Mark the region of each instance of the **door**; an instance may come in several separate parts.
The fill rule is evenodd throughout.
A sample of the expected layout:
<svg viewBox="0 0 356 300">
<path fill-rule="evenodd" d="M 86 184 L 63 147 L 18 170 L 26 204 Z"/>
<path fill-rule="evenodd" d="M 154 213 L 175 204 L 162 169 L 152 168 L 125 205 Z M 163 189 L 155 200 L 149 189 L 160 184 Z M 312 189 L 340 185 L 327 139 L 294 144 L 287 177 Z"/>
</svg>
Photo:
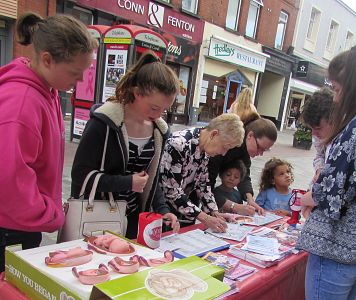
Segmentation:
<svg viewBox="0 0 356 300">
<path fill-rule="evenodd" d="M 0 66 L 2 66 L 6 64 L 6 50 L 5 52 L 6 46 L 6 37 L 2 35 L 0 35 Z"/>
<path fill-rule="evenodd" d="M 236 99 L 241 89 L 241 82 L 239 81 L 230 80 L 227 89 L 227 93 L 225 97 L 224 110 L 222 111 L 226 112 L 229 109 L 231 105 Z"/>
</svg>

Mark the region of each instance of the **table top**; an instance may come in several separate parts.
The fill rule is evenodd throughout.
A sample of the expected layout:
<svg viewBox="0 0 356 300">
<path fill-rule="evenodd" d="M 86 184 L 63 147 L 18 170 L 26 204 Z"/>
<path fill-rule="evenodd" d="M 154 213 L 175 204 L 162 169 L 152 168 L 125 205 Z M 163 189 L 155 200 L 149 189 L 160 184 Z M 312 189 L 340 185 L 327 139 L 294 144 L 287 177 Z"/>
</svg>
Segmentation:
<svg viewBox="0 0 356 300">
<path fill-rule="evenodd" d="M 224 299 L 242 299 L 246 300 L 253 299 L 263 300 L 278 299 L 304 299 L 304 277 L 307 258 L 307 253 L 302 251 L 298 254 L 290 255 L 275 265 L 264 269 L 243 260 L 240 260 L 247 265 L 252 266 L 259 271 L 246 279 L 242 282 L 236 282 L 240 292 L 226 297 Z M 4 272 L 0 276 L 0 299 L 15 300 L 28 300 L 28 298 L 15 288 L 4 280 Z M 205 229 L 204 224 L 196 224 L 181 229 L 180 233 L 195 229 Z M 281 220 L 279 220 L 266 226 L 269 227 L 277 223 L 281 223 Z M 220 252 L 227 255 L 227 250 L 225 250 Z M 232 244 L 238 243 L 233 241 L 228 241 Z M 162 235 L 166 235 L 170 233 L 165 233 Z"/>
</svg>

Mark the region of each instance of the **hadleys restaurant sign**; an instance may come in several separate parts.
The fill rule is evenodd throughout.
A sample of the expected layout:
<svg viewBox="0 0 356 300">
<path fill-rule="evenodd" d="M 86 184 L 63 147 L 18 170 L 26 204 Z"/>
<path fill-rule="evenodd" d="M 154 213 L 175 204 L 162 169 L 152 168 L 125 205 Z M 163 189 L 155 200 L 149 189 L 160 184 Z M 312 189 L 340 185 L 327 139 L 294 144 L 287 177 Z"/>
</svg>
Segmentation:
<svg viewBox="0 0 356 300">
<path fill-rule="evenodd" d="M 151 1 L 143 0 L 77 0 L 76 3 L 83 6 L 107 12 L 114 15 L 130 20 L 142 25 L 155 27 L 166 32 L 182 37 L 195 42 L 202 42 L 204 21 L 182 14 L 170 8 Z"/>
<path fill-rule="evenodd" d="M 251 69 L 258 72 L 264 72 L 265 69 L 266 59 L 269 56 L 261 52 L 254 51 L 246 49 L 245 47 L 241 47 L 237 45 L 226 42 L 215 38 L 210 39 L 209 53 L 208 55 L 213 58 L 224 61 Z"/>
</svg>

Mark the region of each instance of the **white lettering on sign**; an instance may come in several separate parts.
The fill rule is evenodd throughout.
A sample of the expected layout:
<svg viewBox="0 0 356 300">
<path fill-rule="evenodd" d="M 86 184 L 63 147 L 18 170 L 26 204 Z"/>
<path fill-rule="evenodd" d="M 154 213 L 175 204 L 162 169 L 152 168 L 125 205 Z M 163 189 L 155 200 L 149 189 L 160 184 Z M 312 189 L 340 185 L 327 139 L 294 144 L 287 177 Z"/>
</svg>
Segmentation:
<svg viewBox="0 0 356 300">
<path fill-rule="evenodd" d="M 180 29 L 194 33 L 195 29 L 195 25 L 194 25 L 183 20 L 181 20 L 172 16 L 168 16 L 168 24 L 173 25 L 171 26 L 176 27 Z"/>
<path fill-rule="evenodd" d="M 51 300 L 56 300 L 57 298 L 55 295 L 50 292 L 45 288 L 33 280 L 11 265 L 9 265 L 9 272 L 17 278 L 21 280 L 29 287 L 33 289 L 42 296 L 46 299 Z M 70 296 L 68 297 L 71 297 L 67 299 L 74 299 Z"/>
<path fill-rule="evenodd" d="M 182 51 L 181 46 L 180 44 L 180 46 L 174 45 L 170 42 L 168 44 L 168 53 L 174 54 L 176 55 L 180 55 Z"/>
<path fill-rule="evenodd" d="M 266 56 L 261 53 L 256 53 L 256 51 L 249 50 L 234 44 L 223 41 L 213 38 L 211 38 L 209 49 L 209 56 L 234 64 L 246 67 L 259 72 L 263 72 L 265 69 L 266 60 Z"/>
<path fill-rule="evenodd" d="M 145 7 L 140 4 L 135 3 L 134 1 L 126 0 L 120 1 L 122 0 L 118 0 L 117 3 L 117 4 L 120 8 L 124 8 L 125 9 L 136 13 L 139 14 L 143 15 L 145 10 Z"/>
</svg>

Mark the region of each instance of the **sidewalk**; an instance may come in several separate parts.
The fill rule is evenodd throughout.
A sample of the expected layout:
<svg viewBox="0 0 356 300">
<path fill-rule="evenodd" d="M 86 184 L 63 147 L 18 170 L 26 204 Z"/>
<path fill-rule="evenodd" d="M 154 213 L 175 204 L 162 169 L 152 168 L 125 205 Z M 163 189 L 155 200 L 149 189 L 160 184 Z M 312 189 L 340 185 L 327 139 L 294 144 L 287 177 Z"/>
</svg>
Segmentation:
<svg viewBox="0 0 356 300">
<path fill-rule="evenodd" d="M 307 189 L 312 177 L 314 173 L 312 163 L 315 152 L 314 147 L 310 150 L 302 150 L 292 147 L 293 136 L 294 130 L 286 130 L 282 132 L 278 132 L 278 137 L 276 142 L 270 151 L 267 152 L 262 156 L 252 159 L 251 176 L 254 190 L 257 196 L 260 173 L 266 161 L 272 157 L 276 157 L 284 159 L 290 162 L 294 168 L 294 173 L 295 179 L 292 188 Z M 78 145 L 78 141 L 71 142 L 69 141 L 70 131 L 70 121 L 65 120 L 66 130 L 65 157 L 64 162 L 63 179 L 62 183 L 63 191 L 62 196 L 63 200 L 68 199 L 70 195 L 71 173 L 71 169 L 75 153 Z M 44 237 L 43 244 L 55 243 L 56 233 L 52 234 L 45 234 Z M 170 127 L 172 132 L 188 128 L 188 126 L 174 124 Z M 202 126 L 204 124 L 198 124 Z"/>
</svg>

